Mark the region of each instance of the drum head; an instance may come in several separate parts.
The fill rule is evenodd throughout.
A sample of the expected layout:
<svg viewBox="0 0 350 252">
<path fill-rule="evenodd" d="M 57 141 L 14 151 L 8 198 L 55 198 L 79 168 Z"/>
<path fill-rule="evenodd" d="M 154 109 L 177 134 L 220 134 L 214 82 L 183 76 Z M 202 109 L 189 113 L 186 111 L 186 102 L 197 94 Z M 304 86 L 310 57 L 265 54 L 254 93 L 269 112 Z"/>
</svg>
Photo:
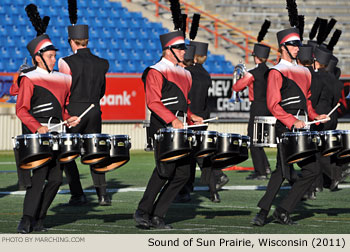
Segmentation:
<svg viewBox="0 0 350 252">
<path fill-rule="evenodd" d="M 30 162 L 20 164 L 20 168 L 23 169 L 28 170 L 41 168 L 42 167 L 49 163 L 52 159 L 52 156 L 48 156 L 40 159 L 36 159 L 32 161 L 28 161 Z"/>
<path fill-rule="evenodd" d="M 125 157 L 112 158 L 108 158 L 101 162 L 101 163 L 94 165 L 92 165 L 92 167 L 95 171 L 103 173 L 115 170 L 121 167 L 127 163 L 130 159 L 129 156 L 125 156 Z"/>
</svg>

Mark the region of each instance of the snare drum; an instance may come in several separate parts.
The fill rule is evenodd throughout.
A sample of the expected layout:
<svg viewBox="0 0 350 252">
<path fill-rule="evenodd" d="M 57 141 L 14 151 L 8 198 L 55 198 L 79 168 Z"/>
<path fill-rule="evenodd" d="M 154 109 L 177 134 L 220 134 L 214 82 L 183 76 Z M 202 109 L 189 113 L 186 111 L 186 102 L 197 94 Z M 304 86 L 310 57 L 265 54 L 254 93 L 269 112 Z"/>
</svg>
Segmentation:
<svg viewBox="0 0 350 252">
<path fill-rule="evenodd" d="M 216 144 L 218 133 L 219 132 L 213 131 L 197 131 L 195 132 L 195 136 L 196 142 L 195 140 L 194 155 L 196 157 L 206 157 L 212 155 L 216 152 Z"/>
<path fill-rule="evenodd" d="M 110 143 L 111 147 L 110 151 L 109 156 L 106 160 L 96 165 L 93 165 L 93 169 L 96 171 L 101 172 L 106 172 L 114 170 L 122 166 L 127 163 L 130 159 L 130 156 L 129 151 L 131 147 L 130 137 L 127 135 L 111 135 L 110 138 Z"/>
<path fill-rule="evenodd" d="M 19 162 L 20 168 L 25 169 L 34 169 L 39 168 L 45 165 L 51 161 L 53 157 L 52 146 L 52 134 L 23 134 L 25 135 L 20 135 L 13 138 L 14 144 L 14 151 L 18 152 Z"/>
<path fill-rule="evenodd" d="M 70 162 L 75 159 L 80 155 L 81 147 L 81 135 L 78 133 L 60 133 L 58 137 L 59 153 L 58 158 L 61 163 L 66 163 Z"/>
<path fill-rule="evenodd" d="M 107 134 L 83 134 L 81 138 L 81 142 L 82 147 L 81 152 L 81 162 L 84 164 L 92 165 L 97 164 L 103 161 L 107 158 L 109 157 L 110 147 L 110 136 Z"/>
<path fill-rule="evenodd" d="M 183 158 L 189 154 L 193 145 L 194 139 L 194 134 L 193 130 L 185 129 L 165 128 L 161 128 L 155 135 L 155 146 L 157 149 L 157 159 L 164 162 L 170 161 L 174 161 Z"/>
<path fill-rule="evenodd" d="M 341 140 L 342 148 L 337 154 L 337 158 L 342 159 L 349 158 L 350 156 L 350 130 L 343 130 L 339 133 L 341 133 Z"/>
<path fill-rule="evenodd" d="M 319 151 L 320 138 L 318 132 L 314 131 L 310 132 L 311 131 L 301 131 L 299 132 L 286 132 L 282 134 L 282 142 L 284 143 L 286 156 L 287 160 L 287 163 L 292 164 L 303 160 L 311 156 Z"/>
<path fill-rule="evenodd" d="M 326 131 L 323 131 L 319 132 L 321 140 L 321 148 L 320 146 L 321 154 L 324 156 L 330 156 L 336 153 L 342 149 L 341 132 L 342 131 L 336 130 L 330 130 Z"/>
<path fill-rule="evenodd" d="M 255 116 L 254 118 L 253 133 L 252 145 L 255 147 L 277 147 L 275 130 L 276 118 L 272 116 Z"/>
</svg>

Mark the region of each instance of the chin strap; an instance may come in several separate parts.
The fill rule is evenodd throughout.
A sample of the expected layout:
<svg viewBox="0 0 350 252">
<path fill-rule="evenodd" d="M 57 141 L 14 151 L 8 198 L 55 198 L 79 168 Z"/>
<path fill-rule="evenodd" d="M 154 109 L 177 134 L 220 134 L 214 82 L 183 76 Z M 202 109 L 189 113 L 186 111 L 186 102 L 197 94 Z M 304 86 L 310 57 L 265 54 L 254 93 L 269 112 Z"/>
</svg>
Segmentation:
<svg viewBox="0 0 350 252">
<path fill-rule="evenodd" d="M 296 57 L 293 57 L 290 52 L 286 45 L 284 43 L 283 46 L 286 50 L 288 54 L 292 60 L 296 61 Z"/>
<path fill-rule="evenodd" d="M 176 55 L 171 46 L 170 48 L 169 48 L 173 55 L 177 61 L 178 63 L 182 63 L 181 62 Z"/>
<path fill-rule="evenodd" d="M 48 72 L 48 73 L 52 73 L 51 72 L 46 63 L 46 62 L 43 57 L 41 53 L 38 54 L 44 63 L 45 66 Z"/>
</svg>

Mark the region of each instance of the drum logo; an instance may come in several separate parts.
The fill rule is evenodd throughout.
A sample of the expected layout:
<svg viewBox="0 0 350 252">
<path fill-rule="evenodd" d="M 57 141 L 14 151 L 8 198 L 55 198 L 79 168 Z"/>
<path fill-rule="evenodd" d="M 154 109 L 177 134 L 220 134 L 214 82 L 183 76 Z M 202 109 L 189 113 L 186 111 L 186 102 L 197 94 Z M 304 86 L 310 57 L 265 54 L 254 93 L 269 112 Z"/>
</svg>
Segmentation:
<svg viewBox="0 0 350 252">
<path fill-rule="evenodd" d="M 207 141 L 208 142 L 212 143 L 213 141 L 213 139 L 212 138 L 208 138 Z"/>
<path fill-rule="evenodd" d="M 233 143 L 235 145 L 239 145 L 239 141 L 238 140 L 234 140 Z"/>
<path fill-rule="evenodd" d="M 50 142 L 48 140 L 44 140 L 42 143 L 42 145 L 50 145 Z"/>
<path fill-rule="evenodd" d="M 242 147 L 247 147 L 247 143 L 245 142 L 243 142 L 242 145 Z"/>
<path fill-rule="evenodd" d="M 117 145 L 119 147 L 124 147 L 125 145 L 125 143 L 123 142 L 118 142 Z"/>
<path fill-rule="evenodd" d="M 100 140 L 99 143 L 99 145 L 106 145 L 106 141 L 104 140 Z"/>
<path fill-rule="evenodd" d="M 70 140 L 66 140 L 65 142 L 64 140 L 64 145 L 72 145 L 72 141 Z"/>
<path fill-rule="evenodd" d="M 332 136 L 331 139 L 332 142 L 337 141 L 338 141 L 338 138 L 336 136 Z"/>
</svg>

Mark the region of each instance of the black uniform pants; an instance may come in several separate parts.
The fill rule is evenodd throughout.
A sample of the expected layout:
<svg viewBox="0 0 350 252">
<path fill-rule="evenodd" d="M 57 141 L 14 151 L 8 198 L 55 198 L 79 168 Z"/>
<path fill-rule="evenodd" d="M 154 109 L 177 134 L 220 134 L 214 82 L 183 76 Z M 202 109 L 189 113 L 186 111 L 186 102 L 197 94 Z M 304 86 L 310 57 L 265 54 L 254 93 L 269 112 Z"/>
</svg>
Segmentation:
<svg viewBox="0 0 350 252">
<path fill-rule="evenodd" d="M 157 167 L 154 170 L 150 178 L 143 196 L 138 205 L 138 209 L 143 211 L 151 215 L 160 217 L 164 218 L 171 204 L 176 196 L 182 188 L 187 182 L 190 175 L 190 160 L 188 156 L 177 161 L 165 165 L 165 169 L 168 166 L 169 169 L 174 169 L 173 175 L 169 178 L 167 178 L 160 176 Z"/>
<path fill-rule="evenodd" d="M 270 167 L 270 165 L 267 157 L 263 147 L 255 147 L 251 145 L 250 150 L 252 160 L 255 172 L 259 175 L 266 175 L 266 169 Z M 248 135 L 252 140 L 253 138 L 254 124 L 254 120 L 255 116 L 267 114 L 265 110 L 260 111 L 259 105 L 263 107 L 267 105 L 259 103 L 257 103 L 253 102 L 251 107 L 250 116 L 248 124 Z"/>
<path fill-rule="evenodd" d="M 210 193 L 215 193 L 217 192 L 216 187 L 217 182 L 219 177 L 223 175 L 223 173 L 221 169 L 216 169 L 212 167 L 211 157 L 209 156 L 210 157 L 198 158 L 197 157 L 197 162 L 199 166 L 201 169 L 201 183 L 208 185 Z"/>
<path fill-rule="evenodd" d="M 47 211 L 49 207 L 54 199 L 57 193 L 62 182 L 62 171 L 61 166 L 57 160 L 53 159 L 48 165 L 37 169 L 33 169 L 33 174 L 31 178 L 31 186 L 26 189 L 26 194 L 24 199 L 23 210 L 23 215 L 26 215 L 36 219 L 42 219 L 46 217 Z M 44 181 L 47 180 L 47 183 Z"/>
<path fill-rule="evenodd" d="M 77 126 L 66 130 L 70 133 L 90 134 L 95 133 L 101 133 L 102 127 L 101 112 L 99 104 L 95 104 L 95 107 L 88 112 L 81 120 L 81 121 Z M 83 194 L 83 192 L 80 180 L 79 172 L 75 161 L 73 161 L 64 165 L 64 169 L 69 185 L 72 196 L 78 196 Z M 107 185 L 105 175 L 105 173 L 101 173 L 95 172 L 90 166 L 90 171 L 93 181 L 94 187 L 99 188 L 105 188 Z M 91 103 L 79 103 L 71 102 L 68 106 L 68 110 L 70 115 L 75 115 L 79 116 L 81 114 L 89 107 Z M 105 191 L 104 189 L 101 191 Z"/>
<path fill-rule="evenodd" d="M 316 178 L 321 172 L 319 164 L 317 160 L 320 154 L 318 153 L 298 163 L 298 165 L 301 169 L 301 175 L 293 184 L 291 189 L 281 202 L 280 207 L 290 213 L 293 211 L 297 204 L 301 199 L 310 187 Z M 278 149 L 277 154 L 277 159 L 276 170 L 272 173 L 269 181 L 267 187 L 266 191 L 264 195 L 259 202 L 258 207 L 267 211 L 269 211 L 274 200 L 282 184 L 285 179 L 282 173 L 282 161 L 280 156 L 280 152 Z M 280 137 L 283 132 L 287 131 L 285 127 L 281 125 L 276 125 L 276 135 Z"/>
</svg>

